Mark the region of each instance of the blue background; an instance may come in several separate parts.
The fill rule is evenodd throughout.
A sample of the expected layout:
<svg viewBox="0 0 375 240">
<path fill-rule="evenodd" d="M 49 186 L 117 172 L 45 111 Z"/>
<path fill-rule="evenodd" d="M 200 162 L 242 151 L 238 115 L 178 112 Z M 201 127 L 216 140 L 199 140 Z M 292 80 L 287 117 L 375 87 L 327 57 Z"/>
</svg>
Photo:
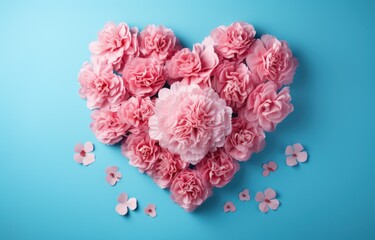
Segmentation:
<svg viewBox="0 0 375 240">
<path fill-rule="evenodd" d="M 41 2 L 1 1 L 0 6 L 0 194 L 0 239 L 143 239 L 152 237 L 156 239 L 214 239 L 242 238 L 247 239 L 374 239 L 375 215 L 374 152 L 375 120 L 373 98 L 374 84 L 374 5 L 369 1 L 199 1 L 159 1 L 147 2 L 139 1 L 104 1 L 96 3 L 92 1 L 57 1 Z M 269 33 L 288 41 L 300 64 L 293 84 L 291 88 L 295 110 L 278 128 L 276 132 L 267 135 L 267 145 L 264 151 L 245 163 L 233 181 L 223 189 L 216 189 L 214 195 L 194 213 L 186 213 L 169 199 L 168 192 L 159 189 L 147 176 L 139 174 L 121 155 L 118 147 L 111 147 L 100 144 L 89 129 L 90 113 L 78 95 L 77 75 L 82 63 L 89 59 L 88 45 L 106 22 L 110 20 L 144 28 L 148 24 L 162 24 L 173 29 L 187 47 L 202 40 L 213 28 L 240 20 L 252 23 L 259 34 Z M 281 205 L 277 212 L 260 213 L 254 200 L 255 193 L 271 186 L 278 192 Z M 77 165 L 73 159 L 73 146 L 87 140 L 95 142 L 97 161 L 88 167 Z M 292 169 L 285 165 L 284 148 L 296 142 L 302 142 L 310 154 L 308 162 Z M 119 192 L 125 192 L 139 199 L 139 209 L 126 217 L 119 216 L 114 210 Z M 112 188 L 105 182 L 104 168 L 113 165 L 119 166 L 124 178 Z M 279 169 L 266 178 L 261 175 L 261 163 L 270 160 L 278 161 Z M 142 209 L 149 203 L 156 203 L 158 216 L 154 219 L 145 216 Z M 223 214 L 222 205 L 230 199 L 238 206 L 235 214 Z M 239 202 L 237 194 L 245 187 L 250 189 L 252 198 L 251 202 Z"/>
</svg>

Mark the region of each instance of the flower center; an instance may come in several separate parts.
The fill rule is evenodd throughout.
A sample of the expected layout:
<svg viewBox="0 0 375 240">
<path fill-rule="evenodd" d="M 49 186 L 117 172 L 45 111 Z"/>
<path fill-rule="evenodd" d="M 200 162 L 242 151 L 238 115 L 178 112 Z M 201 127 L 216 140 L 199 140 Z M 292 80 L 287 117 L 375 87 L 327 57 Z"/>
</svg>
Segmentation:
<svg viewBox="0 0 375 240">
<path fill-rule="evenodd" d="M 86 151 L 85 150 L 81 150 L 80 155 L 83 157 L 87 156 L 86 155 Z"/>
<path fill-rule="evenodd" d="M 267 203 L 268 203 L 272 202 L 268 199 L 265 199 L 266 204 Z"/>
<path fill-rule="evenodd" d="M 115 174 L 114 173 L 110 173 L 110 175 L 113 179 L 115 176 Z"/>
</svg>

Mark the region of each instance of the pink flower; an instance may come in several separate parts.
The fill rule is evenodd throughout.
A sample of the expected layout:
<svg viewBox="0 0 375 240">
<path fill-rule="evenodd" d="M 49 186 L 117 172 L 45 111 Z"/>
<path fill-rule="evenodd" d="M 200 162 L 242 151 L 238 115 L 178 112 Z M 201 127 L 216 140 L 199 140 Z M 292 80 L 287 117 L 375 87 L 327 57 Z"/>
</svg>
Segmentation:
<svg viewBox="0 0 375 240">
<path fill-rule="evenodd" d="M 284 87 L 278 94 L 276 84 L 270 81 L 263 84 L 261 84 L 249 95 L 246 106 L 243 110 L 244 115 L 248 121 L 258 121 L 260 126 L 266 131 L 275 131 L 276 125 L 286 118 L 286 116 L 294 110 L 293 105 L 289 102 L 291 101 L 291 97 L 289 93 L 289 87 Z"/>
<path fill-rule="evenodd" d="M 239 197 L 240 201 L 250 201 L 250 198 L 249 189 L 245 189 L 239 193 Z"/>
<path fill-rule="evenodd" d="M 236 118 L 232 118 L 232 131 L 226 139 L 224 147 L 225 151 L 232 157 L 237 160 L 241 161 L 245 161 L 249 160 L 253 153 L 259 152 L 264 148 L 265 144 L 265 135 L 262 128 L 255 122 L 249 122 L 244 119 L 241 116 Z"/>
<path fill-rule="evenodd" d="M 137 40 L 138 28 L 129 28 L 126 23 L 121 23 L 117 26 L 113 23 L 109 21 L 104 27 L 98 34 L 98 40 L 90 43 L 89 49 L 93 55 L 93 58 L 96 59 L 104 64 L 112 65 L 114 70 L 120 72 L 123 68 L 126 62 L 133 57 L 138 55 L 138 44 Z"/>
<path fill-rule="evenodd" d="M 101 110 L 96 110 L 92 112 L 91 116 L 92 118 L 92 122 L 90 126 L 96 137 L 101 143 L 112 145 L 121 141 L 124 136 L 129 128 L 129 125 L 125 124 L 126 123 L 121 122 L 117 114 L 117 109 L 99 109 Z"/>
<path fill-rule="evenodd" d="M 199 172 L 189 169 L 184 169 L 175 177 L 170 188 L 171 195 L 171 199 L 174 201 L 188 212 L 192 211 L 202 204 L 212 193 L 212 191 L 208 184 L 204 180 L 202 176 L 201 176 Z"/>
<path fill-rule="evenodd" d="M 211 32 L 211 36 L 214 42 L 215 51 L 220 55 L 225 58 L 230 59 L 243 60 L 246 56 L 248 52 L 249 48 L 254 41 L 254 39 L 256 32 L 252 25 L 244 22 L 236 22 L 228 26 L 220 26 Z"/>
<path fill-rule="evenodd" d="M 230 212 L 235 212 L 236 210 L 236 208 L 234 204 L 232 203 L 234 202 L 229 201 L 227 202 L 226 202 L 223 208 L 223 209 L 225 213 Z"/>
<path fill-rule="evenodd" d="M 106 168 L 105 173 L 107 174 L 106 179 L 107 182 L 112 186 L 113 186 L 122 178 L 122 174 L 119 172 L 118 171 L 118 167 L 116 166 L 113 166 Z"/>
<path fill-rule="evenodd" d="M 133 211 L 134 210 L 137 208 L 137 200 L 136 198 L 132 198 L 128 199 L 128 195 L 125 193 L 121 193 L 118 198 L 118 203 L 115 209 L 118 214 L 122 215 L 126 215 L 128 212 L 128 208 Z"/>
<path fill-rule="evenodd" d="M 243 107 L 246 103 L 246 100 L 251 91 L 254 89 L 255 84 L 255 80 L 253 76 L 245 64 L 232 62 L 226 60 L 218 66 L 215 71 L 213 80 L 212 85 L 215 90 L 226 102 L 228 106 L 232 107 L 233 110 L 236 111 Z"/>
<path fill-rule="evenodd" d="M 141 31 L 138 37 L 140 53 L 141 53 L 143 57 L 153 56 L 157 58 L 161 61 L 169 60 L 179 48 L 178 40 L 171 29 L 166 28 L 163 26 L 148 25 L 145 29 Z"/>
<path fill-rule="evenodd" d="M 154 114 L 154 102 L 148 97 L 144 97 L 135 96 L 137 97 L 132 97 L 123 103 L 121 105 L 118 110 L 118 115 L 121 121 L 129 125 L 131 130 L 136 129 L 140 131 L 148 129 L 148 121 L 150 116 Z"/>
<path fill-rule="evenodd" d="M 159 97 L 156 101 L 155 108 L 155 115 L 151 116 L 149 120 L 150 134 L 151 138 L 159 141 L 160 146 L 168 149 L 169 151 L 180 155 L 182 160 L 196 165 L 209 151 L 215 151 L 218 147 L 222 147 L 225 141 L 225 137 L 231 132 L 231 116 L 232 112 L 231 108 L 226 106 L 225 101 L 219 97 L 217 93 L 211 88 L 202 89 L 197 85 L 183 85 L 179 83 L 173 83 L 170 89 L 164 88 L 159 91 Z"/>
<path fill-rule="evenodd" d="M 273 209 L 271 210 L 276 210 L 279 206 L 279 202 L 276 198 L 276 193 L 273 189 L 269 188 L 264 191 L 265 192 L 259 192 L 257 193 L 255 198 L 257 202 L 261 202 L 259 204 L 259 208 L 261 212 L 265 213 L 268 212 L 269 208 Z"/>
<path fill-rule="evenodd" d="M 292 146 L 287 146 L 285 153 L 287 156 L 286 162 L 288 166 L 293 166 L 297 165 L 298 162 L 305 162 L 307 159 L 308 155 L 306 151 L 303 151 L 303 146 L 299 143 L 297 143 Z"/>
<path fill-rule="evenodd" d="M 238 163 L 231 158 L 223 149 L 219 149 L 214 152 L 209 152 L 196 166 L 197 170 L 202 174 L 203 178 L 213 186 L 218 187 L 222 187 L 231 181 L 233 177 L 240 167 Z"/>
<path fill-rule="evenodd" d="M 147 174 L 151 176 L 156 184 L 161 188 L 165 188 L 170 187 L 172 181 L 177 174 L 182 170 L 188 167 L 188 164 L 180 159 L 179 155 L 172 154 L 166 149 L 162 148 L 158 156 L 150 169 L 147 170 Z"/>
<path fill-rule="evenodd" d="M 132 58 L 126 65 L 124 69 L 123 74 L 124 83 L 126 88 L 132 95 L 141 96 L 152 96 L 156 94 L 159 90 L 165 84 L 167 76 L 163 66 L 161 62 L 154 58 Z"/>
<path fill-rule="evenodd" d="M 129 135 L 127 139 L 123 142 L 121 146 L 121 150 L 124 156 L 126 156 L 129 160 L 129 164 L 133 166 L 138 168 L 141 173 L 142 173 L 150 169 L 158 157 L 159 156 L 160 148 L 156 141 L 151 139 L 150 138 L 147 132 L 139 132 L 141 133 L 133 134 Z"/>
<path fill-rule="evenodd" d="M 214 69 L 218 64 L 219 60 L 212 46 L 205 46 L 201 44 L 197 44 L 193 46 L 193 51 L 191 51 L 187 48 L 182 49 L 175 54 L 167 64 L 168 73 L 170 78 L 171 78 L 170 83 L 181 80 L 183 84 L 189 85 L 192 84 L 196 84 L 203 88 L 209 86 L 210 86 L 210 76 Z"/>
<path fill-rule="evenodd" d="M 157 213 L 156 212 L 156 205 L 152 204 L 148 204 L 148 206 L 144 209 L 144 213 L 149 216 L 153 218 L 156 217 Z"/>
<path fill-rule="evenodd" d="M 75 153 L 74 156 L 74 160 L 78 163 L 82 164 L 86 166 L 94 162 L 95 160 L 95 154 L 91 153 L 93 151 L 94 147 L 92 143 L 91 142 L 87 142 L 83 145 L 80 143 L 76 144 L 74 148 Z"/>
<path fill-rule="evenodd" d="M 277 166 L 276 162 L 272 161 L 269 162 L 262 165 L 263 169 L 264 169 L 262 175 L 266 177 L 271 173 L 269 172 L 273 172 L 276 171 L 277 167 Z"/>
<path fill-rule="evenodd" d="M 297 59 L 293 56 L 291 51 L 285 41 L 280 41 L 276 38 L 270 35 L 264 35 L 259 39 L 258 39 L 251 45 L 249 54 L 246 58 L 246 62 L 248 66 L 251 71 L 256 73 L 262 81 L 270 80 L 276 83 L 277 87 L 279 88 L 283 85 L 292 83 L 295 72 L 298 65 Z"/>
<path fill-rule="evenodd" d="M 101 65 L 97 63 L 93 65 L 85 62 L 80 71 L 78 78 L 79 82 L 81 86 L 79 93 L 81 97 L 87 99 L 87 107 L 91 109 L 107 107 L 109 105 L 115 105 L 126 99 L 128 96 L 122 80 L 120 76 L 115 75 L 111 66 L 109 65 Z"/>
</svg>

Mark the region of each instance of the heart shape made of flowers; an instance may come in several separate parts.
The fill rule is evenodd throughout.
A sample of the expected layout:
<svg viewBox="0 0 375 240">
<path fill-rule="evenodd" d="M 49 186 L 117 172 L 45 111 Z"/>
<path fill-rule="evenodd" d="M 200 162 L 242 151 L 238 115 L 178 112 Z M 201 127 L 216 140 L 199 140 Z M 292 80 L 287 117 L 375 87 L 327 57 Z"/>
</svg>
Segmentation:
<svg viewBox="0 0 375 240">
<path fill-rule="evenodd" d="M 182 47 L 172 30 L 162 26 L 149 25 L 140 32 L 136 27 L 131 28 L 125 23 L 116 24 L 108 23 L 98 34 L 98 39 L 90 43 L 91 63 L 84 63 L 78 77 L 80 86 L 79 95 L 87 101 L 87 107 L 93 110 L 91 128 L 100 142 L 111 145 L 121 142 L 121 151 L 128 158 L 130 165 L 137 167 L 141 173 L 147 173 L 159 187 L 169 189 L 173 200 L 187 211 L 192 211 L 202 204 L 212 193 L 212 187 L 222 187 L 229 183 L 240 167 L 238 162 L 250 160 L 252 154 L 263 150 L 265 143 L 265 132 L 275 131 L 277 125 L 293 110 L 289 87 L 285 86 L 292 83 L 298 63 L 285 41 L 281 41 L 270 35 L 264 35 L 257 39 L 253 25 L 243 22 L 236 22 L 228 26 L 219 26 L 201 43 L 195 44 L 192 50 Z"/>
</svg>

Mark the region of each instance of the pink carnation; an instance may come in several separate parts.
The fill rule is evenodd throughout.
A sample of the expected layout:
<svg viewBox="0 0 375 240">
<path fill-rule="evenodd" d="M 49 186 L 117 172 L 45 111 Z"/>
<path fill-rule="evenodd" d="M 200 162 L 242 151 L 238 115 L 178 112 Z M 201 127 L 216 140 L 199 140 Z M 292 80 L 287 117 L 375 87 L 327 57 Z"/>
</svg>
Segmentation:
<svg viewBox="0 0 375 240">
<path fill-rule="evenodd" d="M 212 191 L 208 184 L 205 181 L 199 172 L 189 169 L 185 169 L 180 172 L 174 179 L 170 188 L 171 195 L 171 199 L 187 211 L 192 211 L 202 204 L 212 193 Z"/>
<path fill-rule="evenodd" d="M 155 25 L 148 25 L 145 29 L 141 31 L 138 37 L 139 41 L 139 47 L 142 58 L 143 57 L 153 56 L 158 58 L 159 60 L 164 61 L 170 59 L 174 54 L 180 47 L 178 43 L 177 39 L 172 30 L 165 27 L 161 25 L 156 27 Z"/>
<path fill-rule="evenodd" d="M 226 152 L 232 157 L 237 160 L 242 161 L 246 161 L 250 159 L 251 155 L 255 152 L 259 152 L 264 148 L 265 144 L 265 134 L 262 128 L 258 124 L 257 122 L 249 122 L 241 117 L 232 119 L 232 131 L 230 135 L 226 139 L 224 147 Z"/>
<path fill-rule="evenodd" d="M 295 72 L 298 65 L 298 61 L 292 54 L 291 50 L 290 50 L 286 41 L 280 41 L 276 38 L 270 35 L 263 35 L 261 39 L 257 39 L 252 45 L 250 49 L 249 54 L 246 59 L 246 63 L 251 71 L 256 73 L 262 81 L 270 80 L 276 83 L 279 89 L 283 85 L 292 83 Z"/>
<path fill-rule="evenodd" d="M 214 43 L 215 51 L 221 56 L 227 59 L 243 60 L 246 56 L 248 52 L 249 48 L 254 41 L 254 39 L 256 32 L 252 25 L 244 22 L 236 22 L 228 26 L 220 26 L 212 31 L 211 34 Z"/>
<path fill-rule="evenodd" d="M 211 88 L 202 89 L 197 85 L 183 85 L 178 82 L 171 85 L 170 89 L 164 88 L 159 91 L 159 97 L 156 101 L 155 110 L 155 115 L 151 116 L 149 120 L 150 134 L 151 138 L 159 141 L 160 145 L 173 153 L 179 154 L 182 160 L 189 163 L 194 164 L 198 163 L 209 151 L 214 151 L 219 147 L 224 146 L 225 137 L 231 132 L 231 116 L 232 112 L 231 108 L 226 106 L 225 101 L 219 97 L 217 93 Z"/>
<path fill-rule="evenodd" d="M 134 135 L 134 133 L 128 136 L 126 140 L 122 142 L 121 148 L 122 154 L 129 159 L 129 164 L 133 166 L 138 168 L 141 173 L 145 172 L 151 168 L 158 157 L 159 156 L 160 148 L 157 141 L 150 139 L 148 133 L 144 132 L 140 132 Z"/>
<path fill-rule="evenodd" d="M 88 63 L 84 63 L 80 71 L 78 78 L 81 87 L 79 91 L 81 97 L 87 99 L 87 107 L 91 109 L 100 108 L 106 107 L 110 105 L 116 105 L 127 98 L 128 96 L 121 77 L 114 74 L 113 70 L 111 65 L 102 65 L 98 63 L 92 65 Z"/>
<path fill-rule="evenodd" d="M 132 97 L 123 103 L 121 105 L 118 110 L 118 115 L 121 121 L 129 125 L 131 129 L 129 130 L 137 130 L 139 131 L 148 129 L 148 121 L 150 117 L 154 114 L 154 102 L 148 97 L 143 98 L 138 96 Z"/>
<path fill-rule="evenodd" d="M 183 84 L 196 84 L 201 87 L 205 87 L 210 86 L 210 76 L 215 67 L 218 65 L 219 61 L 218 57 L 214 51 L 213 46 L 206 46 L 201 44 L 197 44 L 193 46 L 193 51 L 191 51 L 187 48 L 182 49 L 175 54 L 167 64 L 168 74 L 171 79 L 171 83 L 181 80 Z"/>
<path fill-rule="evenodd" d="M 174 178 L 179 172 L 189 166 L 188 165 L 188 164 L 182 161 L 178 155 L 175 155 L 171 153 L 167 150 L 163 148 L 162 148 L 158 157 L 154 163 L 152 168 L 150 168 L 147 172 L 153 179 L 158 186 L 162 188 L 165 188 L 170 187 L 171 183 Z"/>
<path fill-rule="evenodd" d="M 284 87 L 278 94 L 277 89 L 277 85 L 271 81 L 261 84 L 249 95 L 246 106 L 241 114 L 245 116 L 248 121 L 258 121 L 260 126 L 266 131 L 271 131 L 275 130 L 277 124 L 281 122 L 290 113 L 294 110 L 293 106 L 290 102 L 291 98 L 288 87 Z"/>
<path fill-rule="evenodd" d="M 138 55 L 138 44 L 137 40 L 138 28 L 133 28 L 129 29 L 128 25 L 125 23 L 121 23 L 117 26 L 111 22 L 106 24 L 102 30 L 98 34 L 98 40 L 90 43 L 89 49 L 93 55 L 93 58 L 98 60 L 104 64 L 108 64 L 112 65 L 115 71 L 121 72 L 126 62 L 133 57 Z"/>
<path fill-rule="evenodd" d="M 253 76 L 245 64 L 232 62 L 226 60 L 216 68 L 213 80 L 212 85 L 216 92 L 226 101 L 227 105 L 231 107 L 235 111 L 237 111 L 245 105 L 247 97 L 254 88 L 255 84 L 255 80 Z"/>
<path fill-rule="evenodd" d="M 239 164 L 222 149 L 218 149 L 217 151 L 208 153 L 196 166 L 198 171 L 202 174 L 203 178 L 213 186 L 218 187 L 222 187 L 231 181 L 235 174 L 240 168 Z"/>
<path fill-rule="evenodd" d="M 160 88 L 162 88 L 166 81 L 167 76 L 163 66 L 161 62 L 154 58 L 132 58 L 126 65 L 124 69 L 123 74 L 124 83 L 126 88 L 132 95 L 141 96 L 152 96 L 156 94 Z"/>
<path fill-rule="evenodd" d="M 101 143 L 112 145 L 122 140 L 124 136 L 129 128 L 129 125 L 125 124 L 126 123 L 121 122 L 117 114 L 117 109 L 101 109 L 93 111 L 91 116 L 92 118 L 92 122 L 90 126 L 96 137 Z"/>
</svg>

